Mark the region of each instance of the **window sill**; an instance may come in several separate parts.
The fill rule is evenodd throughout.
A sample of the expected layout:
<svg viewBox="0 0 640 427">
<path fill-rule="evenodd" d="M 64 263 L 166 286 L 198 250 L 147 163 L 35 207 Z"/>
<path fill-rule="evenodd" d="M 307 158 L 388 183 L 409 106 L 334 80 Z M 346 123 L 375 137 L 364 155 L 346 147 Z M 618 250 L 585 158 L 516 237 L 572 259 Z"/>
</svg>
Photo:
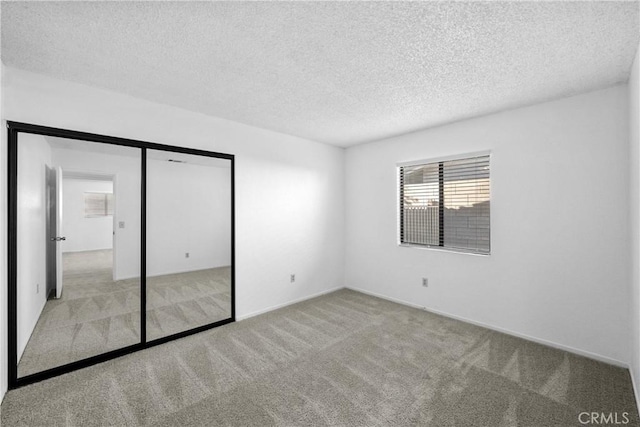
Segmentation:
<svg viewBox="0 0 640 427">
<path fill-rule="evenodd" d="M 415 244 L 402 243 L 398 243 L 399 247 L 411 248 L 434 251 L 443 252 L 455 253 L 460 254 L 477 256 L 486 257 L 491 255 L 491 253 L 485 253 L 477 252 L 461 249 L 451 248 L 447 248 L 436 246 L 423 245 Z"/>
</svg>

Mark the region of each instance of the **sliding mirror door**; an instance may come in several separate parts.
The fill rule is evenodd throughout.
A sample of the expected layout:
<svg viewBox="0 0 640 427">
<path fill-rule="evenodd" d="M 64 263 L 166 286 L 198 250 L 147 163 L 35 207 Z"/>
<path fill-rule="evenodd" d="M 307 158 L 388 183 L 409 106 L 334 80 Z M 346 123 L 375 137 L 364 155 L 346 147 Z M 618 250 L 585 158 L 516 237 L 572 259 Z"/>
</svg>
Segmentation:
<svg viewBox="0 0 640 427">
<path fill-rule="evenodd" d="M 146 340 L 150 341 L 232 318 L 232 169 L 230 159 L 148 149 L 147 153 L 146 170 Z"/>
<path fill-rule="evenodd" d="M 138 350 L 234 321 L 234 155 L 171 146 L 8 121 L 8 370 L 9 388 L 28 384 L 108 360 Z"/>
<path fill-rule="evenodd" d="M 16 224 L 15 307 L 17 379 L 53 368 L 140 343 L 141 339 L 141 289 L 140 270 L 141 214 L 141 149 L 17 131 Z"/>
</svg>

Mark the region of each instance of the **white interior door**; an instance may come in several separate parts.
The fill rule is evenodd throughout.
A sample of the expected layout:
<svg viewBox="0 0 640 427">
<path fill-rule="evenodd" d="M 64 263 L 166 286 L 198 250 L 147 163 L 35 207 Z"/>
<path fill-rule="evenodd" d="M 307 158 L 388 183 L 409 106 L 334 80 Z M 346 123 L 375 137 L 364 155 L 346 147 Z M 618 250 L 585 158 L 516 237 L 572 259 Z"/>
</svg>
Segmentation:
<svg viewBox="0 0 640 427">
<path fill-rule="evenodd" d="M 58 231 L 58 236 L 64 236 L 63 223 L 63 173 L 61 167 L 56 167 L 56 208 L 57 212 L 56 219 L 56 228 Z M 56 298 L 60 298 L 62 294 L 63 284 L 63 269 L 62 246 L 61 241 L 58 241 L 56 247 Z"/>
</svg>

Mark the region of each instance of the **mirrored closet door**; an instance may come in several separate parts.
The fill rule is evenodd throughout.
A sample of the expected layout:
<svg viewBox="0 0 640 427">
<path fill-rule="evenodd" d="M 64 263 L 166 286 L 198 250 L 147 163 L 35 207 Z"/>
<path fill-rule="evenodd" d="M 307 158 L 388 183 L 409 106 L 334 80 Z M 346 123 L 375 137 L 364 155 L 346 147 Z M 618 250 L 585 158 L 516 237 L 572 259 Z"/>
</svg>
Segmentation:
<svg viewBox="0 0 640 427">
<path fill-rule="evenodd" d="M 147 340 L 152 340 L 195 328 L 231 317 L 231 161 L 227 159 L 153 150 L 147 150 L 147 229 L 146 310 Z"/>
<path fill-rule="evenodd" d="M 233 188 L 233 155 L 223 154 L 13 122 L 8 122 L 9 134 L 9 356 L 9 384 L 12 388 L 78 369 L 173 339 L 234 321 Z"/>
<path fill-rule="evenodd" d="M 141 149 L 25 133 L 18 134 L 17 220 L 17 337 L 18 377 L 26 376 L 140 342 L 140 233 Z"/>
</svg>

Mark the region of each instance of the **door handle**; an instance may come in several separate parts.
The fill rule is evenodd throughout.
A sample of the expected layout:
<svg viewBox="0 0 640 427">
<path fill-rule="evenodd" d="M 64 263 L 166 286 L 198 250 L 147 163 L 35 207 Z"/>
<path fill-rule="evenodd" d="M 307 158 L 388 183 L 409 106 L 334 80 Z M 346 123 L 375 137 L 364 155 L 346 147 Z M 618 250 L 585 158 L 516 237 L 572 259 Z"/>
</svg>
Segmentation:
<svg viewBox="0 0 640 427">
<path fill-rule="evenodd" d="M 66 239 L 66 237 L 53 237 L 52 236 L 51 241 L 65 241 Z"/>
</svg>

